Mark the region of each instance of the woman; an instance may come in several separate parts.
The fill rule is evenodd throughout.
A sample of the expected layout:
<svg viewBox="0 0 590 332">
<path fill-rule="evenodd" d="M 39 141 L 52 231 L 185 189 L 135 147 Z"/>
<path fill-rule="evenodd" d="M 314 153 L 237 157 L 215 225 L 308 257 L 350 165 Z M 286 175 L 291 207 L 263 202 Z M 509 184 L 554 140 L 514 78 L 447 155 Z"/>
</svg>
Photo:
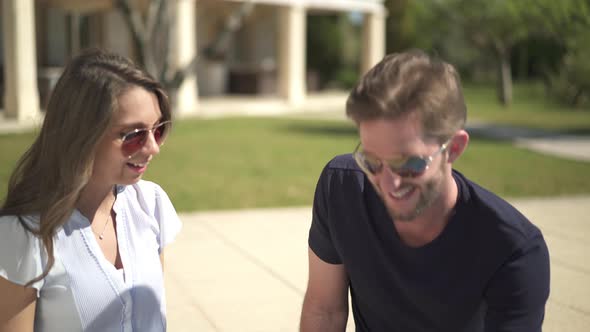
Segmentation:
<svg viewBox="0 0 590 332">
<path fill-rule="evenodd" d="M 11 177 L 6 198 L 0 210 L 0 325 L 0 331 L 162 331 L 166 328 L 162 265 L 164 247 L 173 240 L 180 229 L 180 221 L 167 195 L 158 185 L 141 179 L 153 157 L 157 154 L 170 128 L 171 114 L 168 100 L 160 85 L 123 57 L 93 49 L 73 59 L 65 69 L 53 92 L 39 136 L 18 163 Z"/>
</svg>

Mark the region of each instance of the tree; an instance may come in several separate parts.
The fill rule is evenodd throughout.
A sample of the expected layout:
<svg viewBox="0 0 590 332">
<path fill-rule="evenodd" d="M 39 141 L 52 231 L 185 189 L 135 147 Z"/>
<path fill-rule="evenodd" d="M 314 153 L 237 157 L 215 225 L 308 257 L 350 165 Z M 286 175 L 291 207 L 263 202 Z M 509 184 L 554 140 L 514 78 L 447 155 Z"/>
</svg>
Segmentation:
<svg viewBox="0 0 590 332">
<path fill-rule="evenodd" d="M 533 28 L 529 23 L 525 14 L 534 4 L 535 0 L 431 0 L 431 4 L 442 21 L 446 20 L 459 27 L 467 41 L 482 52 L 492 54 L 496 60 L 497 72 L 497 94 L 500 102 L 506 106 L 510 105 L 512 98 L 512 88 L 511 65 L 510 61 L 512 50 L 515 45 L 529 36 Z"/>
<path fill-rule="evenodd" d="M 412 4 L 410 0 L 385 0 L 384 5 L 389 13 L 386 22 L 386 44 L 388 53 L 395 52 L 404 50 L 411 47 L 413 43 L 413 33 L 415 21 L 411 17 L 410 12 Z"/>
<path fill-rule="evenodd" d="M 579 106 L 584 103 L 590 103 L 590 65 L 587 61 L 590 57 L 590 3 L 586 0 L 563 0 L 558 2 L 548 2 L 538 7 L 535 17 L 537 21 L 535 25 L 540 27 L 552 38 L 562 43 L 566 50 L 565 54 L 557 71 L 547 70 L 548 78 L 547 82 L 549 91 L 554 97 L 570 106 Z"/>
<path fill-rule="evenodd" d="M 175 21 L 170 10 L 170 5 L 175 0 L 149 0 L 145 9 L 140 7 L 137 1 L 127 0 L 116 0 L 115 5 L 123 16 L 131 33 L 134 46 L 137 51 L 138 63 L 148 71 L 151 75 L 159 80 L 166 89 L 173 92 L 177 90 L 187 76 L 196 71 L 196 66 L 200 58 L 198 53 L 188 64 L 181 68 L 174 68 L 171 64 L 170 54 L 173 47 L 174 39 L 170 37 L 175 28 Z M 252 11 L 255 5 L 250 1 L 246 1 L 236 8 L 228 17 L 221 31 L 214 37 L 212 42 L 200 52 L 203 58 L 215 58 L 225 53 L 228 46 L 229 37 L 243 25 L 243 21 Z"/>
<path fill-rule="evenodd" d="M 309 15 L 307 19 L 306 40 L 307 40 L 306 55 L 308 68 L 313 72 L 318 74 L 317 88 L 321 89 L 338 87 L 348 89 L 352 87 L 358 79 L 358 71 L 360 52 L 359 53 L 361 35 L 360 26 L 360 22 L 356 25 L 347 14 L 338 13 L 332 14 L 327 14 L 323 13 L 319 15 Z"/>
<path fill-rule="evenodd" d="M 435 40 L 434 36 L 440 27 L 440 23 L 433 19 L 432 9 L 428 6 L 428 2 L 420 0 L 416 1 L 412 0 L 385 0 L 384 5 L 388 13 L 386 23 L 386 48 L 388 53 L 397 52 L 416 47 L 424 49 L 431 49 Z"/>
</svg>

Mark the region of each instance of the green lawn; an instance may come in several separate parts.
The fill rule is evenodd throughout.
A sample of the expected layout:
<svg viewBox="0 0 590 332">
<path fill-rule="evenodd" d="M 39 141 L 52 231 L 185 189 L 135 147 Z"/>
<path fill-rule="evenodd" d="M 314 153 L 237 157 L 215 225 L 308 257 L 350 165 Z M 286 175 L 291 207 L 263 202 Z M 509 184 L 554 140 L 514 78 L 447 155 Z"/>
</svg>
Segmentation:
<svg viewBox="0 0 590 332">
<path fill-rule="evenodd" d="M 468 105 L 468 120 L 484 120 L 489 122 L 556 131 L 590 135 L 590 109 L 573 109 L 557 104 L 547 96 L 542 83 L 529 83 L 527 84 L 515 84 L 513 94 L 513 103 L 508 107 L 504 107 L 497 103 L 494 89 L 487 86 L 470 84 L 466 84 L 464 88 L 465 97 Z"/>
<path fill-rule="evenodd" d="M 227 118 L 209 120 L 195 119 L 178 121 L 162 152 L 150 166 L 145 178 L 157 182 L 167 191 L 179 211 L 307 205 L 311 204 L 317 178 L 326 162 L 334 155 L 350 152 L 357 142 L 356 130 L 351 123 L 340 121 L 274 118 Z M 590 163 L 577 162 L 545 156 L 513 147 L 508 143 L 473 138 L 467 151 L 456 164 L 456 168 L 468 176 L 501 195 L 514 197 L 521 196 L 540 196 L 590 193 Z M 4 196 L 8 176 L 18 157 L 33 139 L 33 134 L 0 135 L 0 196 Z"/>
</svg>

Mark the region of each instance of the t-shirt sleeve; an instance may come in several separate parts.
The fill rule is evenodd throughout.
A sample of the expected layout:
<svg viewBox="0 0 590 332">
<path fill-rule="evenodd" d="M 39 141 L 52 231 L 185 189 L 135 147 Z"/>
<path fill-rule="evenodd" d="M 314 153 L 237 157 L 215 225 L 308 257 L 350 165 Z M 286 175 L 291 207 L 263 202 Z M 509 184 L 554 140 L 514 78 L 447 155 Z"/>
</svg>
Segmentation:
<svg viewBox="0 0 590 332">
<path fill-rule="evenodd" d="M 42 241 L 27 230 L 23 226 L 16 216 L 5 216 L 0 218 L 0 276 L 16 284 L 24 285 L 30 281 L 43 273 L 44 262 L 46 261 L 45 252 Z M 41 279 L 30 286 L 37 290 L 37 298 L 44 283 Z"/>
<path fill-rule="evenodd" d="M 309 233 L 308 243 L 311 250 L 322 260 L 328 263 L 335 264 L 343 264 L 340 256 L 333 243 L 331 235 L 331 223 L 329 210 L 330 188 L 331 173 L 330 169 L 326 166 L 321 174 L 316 187 L 312 211 L 312 221 Z"/>
<path fill-rule="evenodd" d="M 160 244 L 159 252 L 161 252 L 164 247 L 173 242 L 183 226 L 173 205 L 165 191 L 160 187 L 156 185 L 156 205 L 154 213 L 160 229 L 159 240 L 159 246 Z"/>
<path fill-rule="evenodd" d="M 540 231 L 512 255 L 508 261 L 496 272 L 489 284 L 485 295 L 488 306 L 485 322 L 485 331 L 522 331 L 541 332 L 546 302 L 549 296 L 550 266 L 548 249 Z"/>
</svg>

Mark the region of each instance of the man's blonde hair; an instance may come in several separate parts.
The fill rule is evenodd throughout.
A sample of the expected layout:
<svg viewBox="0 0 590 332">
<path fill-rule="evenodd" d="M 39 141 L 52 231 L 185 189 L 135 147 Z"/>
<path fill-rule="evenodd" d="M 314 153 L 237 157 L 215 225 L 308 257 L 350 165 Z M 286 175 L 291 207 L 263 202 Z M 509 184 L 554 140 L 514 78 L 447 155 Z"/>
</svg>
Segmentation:
<svg viewBox="0 0 590 332">
<path fill-rule="evenodd" d="M 395 119 L 414 113 L 418 113 L 425 136 L 436 139 L 442 143 L 452 136 L 457 130 L 464 128 L 466 120 L 466 107 L 462 93 L 459 75 L 453 66 L 443 61 L 431 57 L 419 50 L 411 50 L 403 53 L 396 53 L 388 55 L 364 75 L 351 92 L 346 103 L 346 115 L 358 124 L 363 121 L 381 118 Z"/>
</svg>

